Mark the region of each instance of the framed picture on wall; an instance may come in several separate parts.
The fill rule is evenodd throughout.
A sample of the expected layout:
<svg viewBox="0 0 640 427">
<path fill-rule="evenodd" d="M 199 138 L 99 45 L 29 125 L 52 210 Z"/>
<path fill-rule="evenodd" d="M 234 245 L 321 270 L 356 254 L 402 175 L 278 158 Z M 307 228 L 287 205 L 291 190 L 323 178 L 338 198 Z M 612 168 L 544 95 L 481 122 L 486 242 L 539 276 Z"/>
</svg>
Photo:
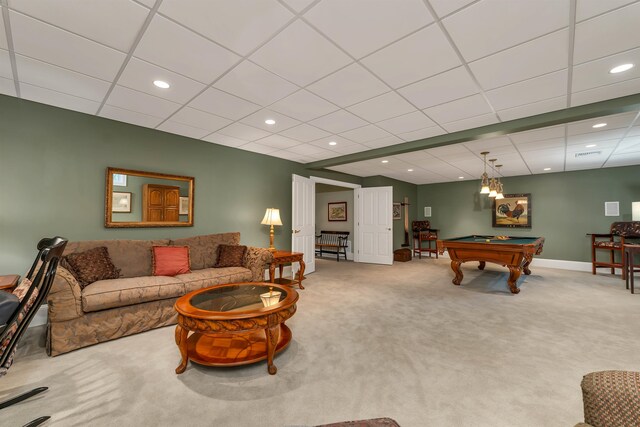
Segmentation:
<svg viewBox="0 0 640 427">
<path fill-rule="evenodd" d="M 396 220 L 400 220 L 401 218 L 401 214 L 402 210 L 401 207 L 401 203 L 393 203 L 393 219 Z"/>
<path fill-rule="evenodd" d="M 123 213 L 131 213 L 131 204 L 132 192 L 112 192 L 112 212 Z"/>
<path fill-rule="evenodd" d="M 179 215 L 188 215 L 189 213 L 189 197 L 179 197 Z"/>
<path fill-rule="evenodd" d="M 328 202 L 328 221 L 347 221 L 347 202 Z"/>
<path fill-rule="evenodd" d="M 517 228 L 532 228 L 531 201 L 531 193 L 524 194 L 504 194 L 504 198 L 499 200 L 493 199 L 492 224 L 493 227 Z"/>
<path fill-rule="evenodd" d="M 127 175 L 125 174 L 115 174 L 114 172 L 113 177 L 113 186 L 127 186 Z"/>
</svg>

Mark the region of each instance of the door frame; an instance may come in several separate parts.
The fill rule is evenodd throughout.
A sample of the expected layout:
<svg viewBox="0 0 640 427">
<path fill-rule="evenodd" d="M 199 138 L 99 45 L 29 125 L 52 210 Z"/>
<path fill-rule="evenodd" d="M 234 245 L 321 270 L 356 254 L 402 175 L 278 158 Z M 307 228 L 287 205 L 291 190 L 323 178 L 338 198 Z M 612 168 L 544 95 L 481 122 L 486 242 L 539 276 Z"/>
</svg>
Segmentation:
<svg viewBox="0 0 640 427">
<path fill-rule="evenodd" d="M 325 184 L 332 185 L 354 189 L 358 188 L 362 188 L 362 185 L 314 176 L 308 177 L 315 183 L 321 183 Z M 352 248 L 353 252 L 353 262 L 359 262 L 359 253 L 357 249 L 359 248 L 358 236 L 359 228 L 358 220 L 354 220 L 353 227 L 354 227 L 353 246 Z M 358 204 L 355 201 L 355 192 L 354 190 L 352 205 L 354 208 L 354 219 L 358 219 L 359 210 Z"/>
</svg>

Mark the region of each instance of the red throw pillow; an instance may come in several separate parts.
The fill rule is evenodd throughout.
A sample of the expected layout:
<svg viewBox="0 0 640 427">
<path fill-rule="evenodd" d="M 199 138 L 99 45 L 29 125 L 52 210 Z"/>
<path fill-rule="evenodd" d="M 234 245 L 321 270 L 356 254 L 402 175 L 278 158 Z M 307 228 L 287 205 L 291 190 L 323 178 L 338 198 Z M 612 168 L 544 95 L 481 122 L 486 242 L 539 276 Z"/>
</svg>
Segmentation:
<svg viewBox="0 0 640 427">
<path fill-rule="evenodd" d="M 153 246 L 153 276 L 174 276 L 180 274 L 191 273 L 190 269 L 189 246 Z"/>
</svg>

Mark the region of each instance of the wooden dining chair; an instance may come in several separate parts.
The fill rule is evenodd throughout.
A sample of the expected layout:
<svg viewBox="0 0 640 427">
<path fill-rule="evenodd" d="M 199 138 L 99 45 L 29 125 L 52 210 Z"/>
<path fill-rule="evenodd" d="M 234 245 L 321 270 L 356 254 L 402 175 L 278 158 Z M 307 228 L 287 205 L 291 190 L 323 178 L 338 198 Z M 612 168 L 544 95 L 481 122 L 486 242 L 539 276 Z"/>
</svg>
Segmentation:
<svg viewBox="0 0 640 427">
<path fill-rule="evenodd" d="M 622 270 L 622 279 L 626 280 L 625 263 L 625 256 L 623 248 L 626 243 L 633 242 L 640 239 L 640 221 L 632 221 L 628 222 L 612 222 L 609 233 L 596 233 L 590 234 L 591 238 L 592 272 L 595 276 L 597 268 L 610 268 L 611 274 L 615 274 L 615 268 Z M 597 255 L 602 252 L 606 252 L 608 256 L 607 260 L 598 260 Z"/>
<path fill-rule="evenodd" d="M 438 239 L 438 229 L 431 228 L 430 221 L 426 220 L 422 221 L 412 221 L 413 245 L 413 255 L 418 256 L 420 260 L 423 253 L 427 253 L 430 258 L 432 253 L 438 258 L 436 243 Z"/>
</svg>

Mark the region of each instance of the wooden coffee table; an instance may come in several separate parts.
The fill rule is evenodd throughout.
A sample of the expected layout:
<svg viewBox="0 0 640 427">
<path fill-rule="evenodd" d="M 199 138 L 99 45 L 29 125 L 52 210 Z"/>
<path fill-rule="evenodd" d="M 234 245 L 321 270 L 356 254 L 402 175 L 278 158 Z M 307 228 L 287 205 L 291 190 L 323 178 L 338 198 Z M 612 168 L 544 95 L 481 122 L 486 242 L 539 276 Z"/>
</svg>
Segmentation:
<svg viewBox="0 0 640 427">
<path fill-rule="evenodd" d="M 178 299 L 174 307 L 178 313 L 178 323 L 175 333 L 175 340 L 183 359 L 176 369 L 177 374 L 184 372 L 189 360 L 205 366 L 235 366 L 253 363 L 267 359 L 268 371 L 271 376 L 278 371 L 273 362 L 274 355 L 284 350 L 292 339 L 291 330 L 283 323 L 295 314 L 298 294 L 294 289 L 269 283 L 250 282 L 244 283 L 219 285 L 191 292 Z M 265 307 L 259 295 L 270 293 L 270 288 L 275 292 L 282 292 L 279 300 L 273 305 Z"/>
</svg>

